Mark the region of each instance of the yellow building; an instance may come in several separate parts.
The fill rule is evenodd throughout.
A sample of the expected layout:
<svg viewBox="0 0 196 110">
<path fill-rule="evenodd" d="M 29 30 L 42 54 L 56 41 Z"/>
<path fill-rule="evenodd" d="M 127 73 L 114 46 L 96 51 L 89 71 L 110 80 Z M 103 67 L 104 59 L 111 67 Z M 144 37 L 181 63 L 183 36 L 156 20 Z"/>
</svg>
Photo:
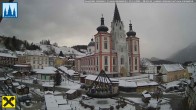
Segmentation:
<svg viewBox="0 0 196 110">
<path fill-rule="evenodd" d="M 54 60 L 54 65 L 55 67 L 59 67 L 65 65 L 68 60 L 66 57 L 56 57 Z"/>
<path fill-rule="evenodd" d="M 189 78 L 189 74 L 187 70 L 182 67 L 182 65 L 178 64 L 165 64 L 163 65 L 162 66 L 160 72 L 161 73 L 163 74 L 162 79 L 163 77 L 163 82 L 169 82 L 177 80 L 184 78 Z"/>
</svg>

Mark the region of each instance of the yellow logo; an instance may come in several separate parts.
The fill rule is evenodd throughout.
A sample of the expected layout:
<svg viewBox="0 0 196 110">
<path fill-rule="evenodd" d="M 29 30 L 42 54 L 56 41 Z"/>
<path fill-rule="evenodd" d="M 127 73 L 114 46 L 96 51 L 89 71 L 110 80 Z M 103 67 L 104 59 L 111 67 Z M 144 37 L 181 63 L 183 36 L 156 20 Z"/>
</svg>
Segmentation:
<svg viewBox="0 0 196 110">
<path fill-rule="evenodd" d="M 2 96 L 2 108 L 15 108 L 16 106 L 16 96 Z"/>
</svg>

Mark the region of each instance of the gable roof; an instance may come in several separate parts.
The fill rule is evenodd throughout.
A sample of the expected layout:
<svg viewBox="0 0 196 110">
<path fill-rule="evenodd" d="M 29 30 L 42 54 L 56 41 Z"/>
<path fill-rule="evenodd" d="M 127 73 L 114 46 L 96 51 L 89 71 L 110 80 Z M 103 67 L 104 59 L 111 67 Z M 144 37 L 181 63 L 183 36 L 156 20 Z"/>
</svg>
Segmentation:
<svg viewBox="0 0 196 110">
<path fill-rule="evenodd" d="M 183 65 L 177 64 L 164 64 L 163 66 L 166 70 L 168 72 L 176 71 L 183 70 L 185 69 L 181 66 Z"/>
</svg>

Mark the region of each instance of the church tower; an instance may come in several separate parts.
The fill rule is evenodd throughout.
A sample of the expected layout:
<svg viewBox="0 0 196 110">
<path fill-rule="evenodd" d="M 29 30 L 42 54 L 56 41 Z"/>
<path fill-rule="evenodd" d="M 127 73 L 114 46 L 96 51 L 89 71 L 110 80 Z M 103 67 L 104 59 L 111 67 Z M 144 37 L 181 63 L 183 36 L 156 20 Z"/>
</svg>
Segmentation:
<svg viewBox="0 0 196 110">
<path fill-rule="evenodd" d="M 134 32 L 132 28 L 132 24 L 130 22 L 129 27 L 129 31 L 125 34 L 127 34 L 127 38 L 126 39 L 128 47 L 128 53 L 129 57 L 130 71 L 131 73 L 135 73 L 140 72 L 140 50 L 139 43 L 139 39 L 140 38 L 136 37 L 136 32 Z"/>
<path fill-rule="evenodd" d="M 112 48 L 117 54 L 117 62 L 118 68 L 117 68 L 120 73 L 121 76 L 129 76 L 129 70 L 130 72 L 129 67 L 130 67 L 129 64 L 128 59 L 129 61 L 128 56 L 128 50 L 126 42 L 126 37 L 125 33 L 124 26 L 123 22 L 121 20 L 117 5 L 115 3 L 115 8 L 114 12 L 113 21 L 111 23 L 111 27 L 112 43 Z"/>
</svg>

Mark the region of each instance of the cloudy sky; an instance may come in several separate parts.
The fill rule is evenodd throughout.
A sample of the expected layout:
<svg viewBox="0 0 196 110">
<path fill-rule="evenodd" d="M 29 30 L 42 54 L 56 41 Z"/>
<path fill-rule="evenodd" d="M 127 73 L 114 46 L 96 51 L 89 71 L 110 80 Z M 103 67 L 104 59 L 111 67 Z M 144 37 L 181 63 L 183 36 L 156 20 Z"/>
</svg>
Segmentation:
<svg viewBox="0 0 196 110">
<path fill-rule="evenodd" d="M 18 2 L 19 10 L 17 19 L 3 19 L 0 25 L 0 35 L 11 36 L 15 36 L 20 39 L 25 40 L 36 43 L 43 39 L 49 39 L 53 42 L 57 42 L 61 46 L 70 46 L 82 44 L 88 44 L 91 38 L 97 33 L 96 29 L 100 24 L 100 18 L 102 13 L 105 19 L 105 23 L 109 28 L 109 33 L 111 29 L 110 26 L 113 18 L 114 8 L 114 3 L 84 3 L 84 0 L 14 0 Z M 160 4 L 156 3 L 152 4 L 148 3 L 118 3 L 118 8 L 120 13 L 121 19 L 124 23 L 126 32 L 128 31 L 128 24 L 131 19 L 133 26 L 133 30 L 137 32 L 137 36 L 140 38 L 141 52 L 141 57 L 150 57 L 167 58 L 175 52 L 183 48 L 196 41 L 196 13 L 195 15 L 196 7 L 196 3 L 177 3 L 169 3 L 171 4 L 163 3 Z"/>
</svg>

